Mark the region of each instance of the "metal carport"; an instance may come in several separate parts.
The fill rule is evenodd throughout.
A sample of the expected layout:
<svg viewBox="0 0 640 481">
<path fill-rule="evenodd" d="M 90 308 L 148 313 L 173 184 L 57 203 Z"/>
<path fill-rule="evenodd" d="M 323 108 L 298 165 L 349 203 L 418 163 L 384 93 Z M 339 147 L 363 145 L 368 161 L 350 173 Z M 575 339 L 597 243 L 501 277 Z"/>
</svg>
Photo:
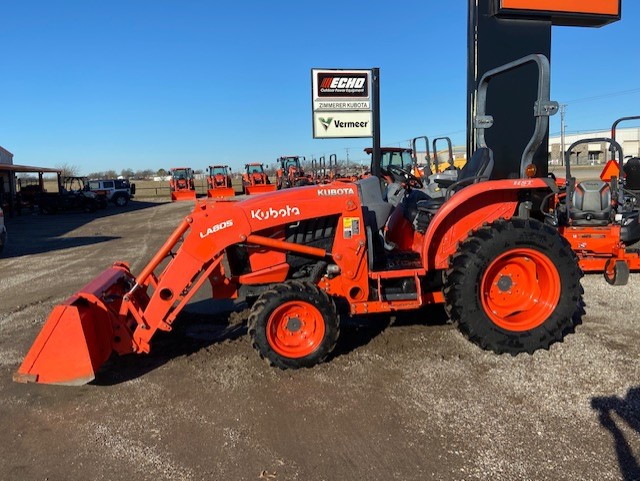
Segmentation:
<svg viewBox="0 0 640 481">
<path fill-rule="evenodd" d="M 10 217 L 20 210 L 20 200 L 19 191 L 16 187 L 16 173 L 38 173 L 38 183 L 41 191 L 44 190 L 43 174 L 48 173 L 53 173 L 57 174 L 58 180 L 58 185 L 60 185 L 61 170 L 52 168 L 33 166 L 10 164 L 0 164 L 0 205 Z M 8 182 L 3 181 L 8 178 Z"/>
</svg>

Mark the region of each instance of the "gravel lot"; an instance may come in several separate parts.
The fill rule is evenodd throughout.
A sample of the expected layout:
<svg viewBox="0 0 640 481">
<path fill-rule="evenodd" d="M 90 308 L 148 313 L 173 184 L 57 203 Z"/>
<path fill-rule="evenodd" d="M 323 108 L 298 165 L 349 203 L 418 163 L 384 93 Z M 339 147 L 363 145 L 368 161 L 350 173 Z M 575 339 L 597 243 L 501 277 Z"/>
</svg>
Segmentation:
<svg viewBox="0 0 640 481">
<path fill-rule="evenodd" d="M 0 423 L 3 433 L 0 445 L 0 478 L 7 480 L 196 480 L 208 479 L 339 480 L 357 479 L 440 480 L 640 480 L 640 347 L 638 303 L 640 296 L 640 274 L 633 274 L 628 287 L 609 287 L 599 274 L 584 277 L 586 314 L 576 333 L 548 351 L 513 358 L 482 352 L 447 323 L 443 308 L 432 308 L 391 318 L 384 316 L 346 320 L 337 351 L 330 361 L 312 369 L 285 372 L 267 367 L 249 345 L 241 306 L 208 302 L 203 292 L 169 334 L 157 336 L 151 355 L 120 357 L 109 364 L 96 383 L 78 388 L 15 384 L 10 380 L 53 306 L 76 291 L 116 260 L 128 261 L 138 273 L 192 204 L 132 202 L 124 211 L 111 206 L 99 215 L 68 214 L 46 217 L 35 215 L 8 219 L 9 243 L 0 262 Z"/>
</svg>

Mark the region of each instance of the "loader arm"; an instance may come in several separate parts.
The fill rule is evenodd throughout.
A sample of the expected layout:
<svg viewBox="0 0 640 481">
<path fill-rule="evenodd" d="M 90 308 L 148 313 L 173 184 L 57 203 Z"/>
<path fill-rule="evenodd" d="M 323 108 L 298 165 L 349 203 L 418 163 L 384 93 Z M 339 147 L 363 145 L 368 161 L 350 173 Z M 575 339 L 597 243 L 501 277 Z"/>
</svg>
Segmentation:
<svg viewBox="0 0 640 481">
<path fill-rule="evenodd" d="M 266 284 L 283 282 L 288 278 L 290 257 L 303 258 L 314 264 L 331 258 L 332 241 L 324 246 L 307 245 L 308 239 L 298 226 L 311 225 L 327 229 L 329 224 L 318 220 L 332 219 L 331 235 L 335 235 L 340 215 L 363 220 L 356 187 L 339 184 L 337 189 L 311 186 L 284 192 L 273 192 L 239 202 L 227 201 L 198 201 L 189 216 L 182 221 L 138 276 L 132 275 L 127 264 L 117 263 L 61 305 L 54 309 L 14 377 L 16 381 L 71 385 L 84 384 L 95 378 L 95 373 L 111 354 L 146 353 L 150 352 L 152 339 L 157 330 L 170 331 L 176 318 L 192 297 L 208 279 L 211 283 L 213 298 L 235 298 L 241 284 Z M 347 271 L 347 258 L 364 258 L 362 232 L 358 237 L 342 235 L 340 249 L 347 249 L 351 256 L 336 256 L 341 269 Z M 246 265 L 235 274 L 224 260 L 229 248 L 244 250 L 250 252 Z M 333 197 L 330 202 L 321 202 L 326 195 Z"/>
</svg>

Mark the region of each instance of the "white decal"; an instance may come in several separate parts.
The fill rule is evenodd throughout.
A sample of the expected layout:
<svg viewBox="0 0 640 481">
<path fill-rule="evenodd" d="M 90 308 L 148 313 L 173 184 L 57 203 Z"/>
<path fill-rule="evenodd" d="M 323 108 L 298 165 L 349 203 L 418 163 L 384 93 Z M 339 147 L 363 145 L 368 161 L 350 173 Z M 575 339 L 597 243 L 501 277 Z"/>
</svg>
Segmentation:
<svg viewBox="0 0 640 481">
<path fill-rule="evenodd" d="M 355 195 L 354 189 L 350 187 L 346 188 L 322 188 L 317 191 L 318 196 L 330 196 L 351 195 Z"/>
<path fill-rule="evenodd" d="M 525 187 L 533 185 L 533 181 L 531 180 L 516 180 L 512 182 L 514 186 L 521 186 Z"/>
<path fill-rule="evenodd" d="M 262 221 L 270 219 L 275 219 L 288 217 L 300 215 L 300 211 L 298 207 L 291 207 L 287 204 L 286 207 L 279 209 L 270 208 L 267 210 L 260 209 L 255 209 L 251 211 L 251 218 L 256 219 Z"/>
<path fill-rule="evenodd" d="M 203 239 L 210 235 L 215 233 L 219 231 L 233 226 L 233 222 L 230 218 L 230 220 L 225 221 L 208 228 L 205 232 L 200 232 L 200 236 L 202 240 Z"/>
</svg>

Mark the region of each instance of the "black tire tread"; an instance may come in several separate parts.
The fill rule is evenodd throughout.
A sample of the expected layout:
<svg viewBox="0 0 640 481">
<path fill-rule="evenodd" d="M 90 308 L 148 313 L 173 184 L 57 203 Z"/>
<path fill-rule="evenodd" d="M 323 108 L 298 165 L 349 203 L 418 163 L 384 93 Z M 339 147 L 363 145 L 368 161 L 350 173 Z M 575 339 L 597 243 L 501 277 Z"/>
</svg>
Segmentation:
<svg viewBox="0 0 640 481">
<path fill-rule="evenodd" d="M 328 357 L 336 346 L 340 331 L 339 319 L 334 301 L 328 294 L 314 283 L 294 280 L 290 280 L 283 283 L 274 285 L 268 290 L 262 293 L 253 305 L 248 320 L 248 333 L 250 337 L 252 346 L 267 364 L 283 369 L 296 369 L 302 367 L 309 367 L 322 362 Z M 298 293 L 305 293 L 329 309 L 330 319 L 325 319 L 325 324 L 328 320 L 334 324 L 325 328 L 325 337 L 317 351 L 308 356 L 298 359 L 284 358 L 271 349 L 271 347 L 258 336 L 259 330 L 264 327 L 269 316 L 267 309 L 270 303 L 279 303 L 278 300 Z"/>
<path fill-rule="evenodd" d="M 490 225 L 486 225 L 471 233 L 467 239 L 461 243 L 456 253 L 450 258 L 449 267 L 445 274 L 446 281 L 444 291 L 446 312 L 465 337 L 475 344 L 486 350 L 490 350 L 500 354 L 507 353 L 514 355 L 524 352 L 531 354 L 539 349 L 548 350 L 552 344 L 562 341 L 566 335 L 574 332 L 584 313 L 582 295 L 583 291 L 580 281 L 583 274 L 578 265 L 577 257 L 566 240 L 554 229 L 536 220 L 513 218 L 508 221 L 501 219 Z M 559 306 L 566 311 L 573 309 L 573 313 L 565 316 L 556 316 L 554 312 L 544 324 L 530 331 L 519 333 L 503 330 L 493 324 L 483 312 L 470 317 L 470 308 L 469 291 L 464 288 L 466 280 L 468 286 L 470 273 L 478 270 L 479 256 L 493 242 L 505 242 L 513 234 L 522 229 L 526 230 L 528 235 L 537 239 L 555 249 L 554 255 L 560 260 L 560 266 L 556 265 L 561 272 L 562 291 Z M 486 318 L 485 324 L 490 322 L 492 326 L 491 333 L 483 325 L 483 321 L 477 317 Z"/>
</svg>

